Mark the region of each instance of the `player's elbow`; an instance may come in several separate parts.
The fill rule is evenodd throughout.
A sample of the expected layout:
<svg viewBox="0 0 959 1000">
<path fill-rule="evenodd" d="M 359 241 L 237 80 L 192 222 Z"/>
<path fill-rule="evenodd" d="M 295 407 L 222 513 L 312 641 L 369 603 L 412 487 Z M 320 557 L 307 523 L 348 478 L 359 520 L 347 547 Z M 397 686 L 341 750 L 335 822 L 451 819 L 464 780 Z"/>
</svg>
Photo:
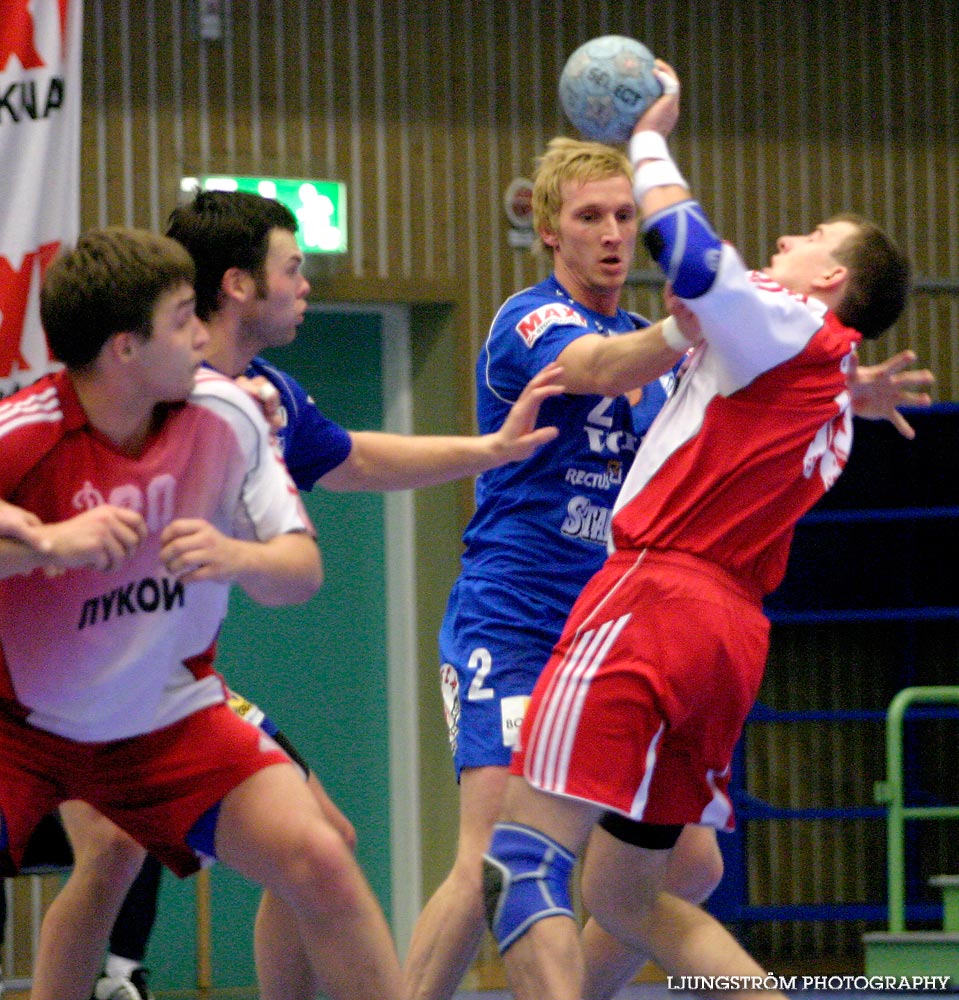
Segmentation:
<svg viewBox="0 0 959 1000">
<path fill-rule="evenodd" d="M 314 543 L 310 558 L 305 560 L 302 572 L 293 580 L 290 589 L 289 598 L 285 603 L 294 605 L 304 603 L 313 597 L 324 583 L 324 568 L 319 548 Z"/>
<path fill-rule="evenodd" d="M 292 533 L 273 541 L 276 547 L 283 546 L 283 551 L 279 563 L 274 564 L 273 569 L 263 574 L 251 574 L 245 581 L 241 579 L 241 585 L 249 597 L 258 603 L 270 607 L 293 606 L 305 603 L 315 595 L 324 581 L 324 572 L 321 553 L 314 539 L 305 533 Z"/>
<path fill-rule="evenodd" d="M 321 587 L 324 581 L 322 561 L 317 557 L 317 563 L 298 583 L 288 604 L 301 604 L 311 599 Z"/>
<path fill-rule="evenodd" d="M 658 263 L 676 295 L 687 300 L 698 298 L 709 290 L 715 281 L 719 265 L 722 243 L 702 209 L 694 200 L 688 200 L 665 208 L 646 221 L 644 229 L 644 242 L 652 258 Z"/>
<path fill-rule="evenodd" d="M 322 583 L 322 572 L 313 580 L 308 580 L 301 576 L 290 578 L 277 585 L 261 588 L 244 588 L 249 597 L 265 607 L 282 607 L 302 605 L 311 599 L 315 595 Z"/>
</svg>

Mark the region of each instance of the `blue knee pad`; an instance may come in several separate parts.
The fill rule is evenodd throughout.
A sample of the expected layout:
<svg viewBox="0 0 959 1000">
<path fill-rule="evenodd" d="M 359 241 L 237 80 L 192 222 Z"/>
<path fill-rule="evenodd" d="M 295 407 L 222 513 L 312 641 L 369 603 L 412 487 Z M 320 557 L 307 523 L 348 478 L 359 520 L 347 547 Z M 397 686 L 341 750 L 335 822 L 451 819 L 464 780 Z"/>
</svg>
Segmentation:
<svg viewBox="0 0 959 1000">
<path fill-rule="evenodd" d="M 574 856 L 552 839 L 529 827 L 517 824 L 500 823 L 495 826 L 490 850 L 484 855 L 483 880 L 487 921 L 497 941 L 501 955 L 537 921 L 546 917 L 561 915 L 575 919 L 569 894 L 569 882 L 575 861 Z"/>
<path fill-rule="evenodd" d="M 693 299 L 703 294 L 713 285 L 717 272 L 722 243 L 699 204 L 691 199 L 671 206 L 652 216 L 645 224 L 644 241 L 650 254 L 660 267 L 680 298 Z"/>
</svg>

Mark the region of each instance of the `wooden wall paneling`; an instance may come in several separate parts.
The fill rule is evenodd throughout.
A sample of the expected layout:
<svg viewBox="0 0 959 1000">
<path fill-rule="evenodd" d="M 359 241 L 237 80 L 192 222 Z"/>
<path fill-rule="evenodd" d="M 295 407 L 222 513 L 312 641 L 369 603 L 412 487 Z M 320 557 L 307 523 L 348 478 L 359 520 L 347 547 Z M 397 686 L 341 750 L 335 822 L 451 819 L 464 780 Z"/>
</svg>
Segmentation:
<svg viewBox="0 0 959 1000">
<path fill-rule="evenodd" d="M 426 327 L 435 319 L 458 346 L 427 367 L 432 379 L 447 375 L 455 389 L 459 429 L 473 428 L 473 362 L 501 299 L 545 275 L 550 261 L 510 247 L 501 196 L 513 176 L 532 176 L 534 158 L 553 135 L 573 133 L 558 105 L 556 83 L 565 58 L 587 38 L 612 31 L 633 34 L 676 65 L 684 81 L 684 114 L 671 144 L 680 167 L 724 235 L 736 242 L 748 263 L 763 266 L 780 234 L 802 231 L 839 209 L 852 208 L 873 216 L 907 246 L 921 284 L 903 318 L 881 344 L 863 346 L 866 362 L 908 345 L 939 375 L 938 399 L 959 399 L 959 89 L 954 54 L 959 47 L 959 11 L 951 0 L 915 5 L 886 0 L 723 2 L 719 0 L 594 0 L 448 0 L 440 5 L 411 0 L 237 0 L 227 5 L 222 39 L 200 41 L 191 0 L 88 0 L 85 4 L 81 217 L 83 226 L 122 222 L 162 229 L 182 174 L 221 171 L 339 178 L 349 185 L 351 251 L 312 279 L 317 298 L 418 302 Z M 823 729 L 821 748 L 803 740 L 791 751 L 783 734 L 758 737 L 750 781 L 791 794 L 788 782 L 803 754 L 812 754 L 823 768 L 809 789 L 841 785 L 843 795 L 860 795 L 871 776 L 872 748 Z M 814 836 L 840 892 L 865 895 L 880 842 L 867 824 L 847 827 L 841 843 L 821 828 Z M 789 855 L 815 846 L 770 823 L 754 867 L 762 891 L 787 887 Z M 820 642 L 775 654 L 835 681 L 834 645 L 850 644 L 829 631 Z M 654 319 L 663 312 L 657 283 L 630 285 L 624 303 Z M 783 949 L 828 942 L 825 932 L 777 928 L 764 930 Z M 881 673 L 885 660 L 870 635 L 855 635 L 855 663 Z M 470 507 L 468 483 L 458 491 L 463 519 Z M 637 249 L 637 268 L 652 270 L 644 249 Z M 848 930 L 836 930 L 836 948 L 847 948 Z M 770 684 L 785 670 L 774 656 Z M 824 704 L 841 692 L 821 689 Z M 938 655 L 951 655 L 944 637 Z"/>
</svg>

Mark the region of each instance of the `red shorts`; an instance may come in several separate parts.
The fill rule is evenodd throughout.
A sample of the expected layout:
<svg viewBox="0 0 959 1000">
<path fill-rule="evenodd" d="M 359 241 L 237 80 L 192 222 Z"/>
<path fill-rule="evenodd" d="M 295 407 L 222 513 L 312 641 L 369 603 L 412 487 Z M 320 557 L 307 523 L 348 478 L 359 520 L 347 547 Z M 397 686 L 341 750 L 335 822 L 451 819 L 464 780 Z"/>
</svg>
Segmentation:
<svg viewBox="0 0 959 1000">
<path fill-rule="evenodd" d="M 204 709 L 154 733 L 106 743 L 80 743 L 40 730 L 0 710 L 0 869 L 11 875 L 20 863 L 30 834 L 41 818 L 67 799 L 81 799 L 89 803 L 138 840 L 149 851 L 180 876 L 190 875 L 200 867 L 200 858 L 184 839 L 199 818 L 233 789 L 262 768 L 290 760 L 268 735 L 237 716 L 225 703 Z"/>
<path fill-rule="evenodd" d="M 659 824 L 699 823 L 732 830 L 735 818 L 727 791 L 733 751 L 761 683 L 768 647 L 769 626 L 758 594 L 747 591 L 716 565 L 683 553 L 615 553 L 584 589 L 533 693 L 510 769 L 543 791 L 586 800 L 638 820 Z"/>
</svg>

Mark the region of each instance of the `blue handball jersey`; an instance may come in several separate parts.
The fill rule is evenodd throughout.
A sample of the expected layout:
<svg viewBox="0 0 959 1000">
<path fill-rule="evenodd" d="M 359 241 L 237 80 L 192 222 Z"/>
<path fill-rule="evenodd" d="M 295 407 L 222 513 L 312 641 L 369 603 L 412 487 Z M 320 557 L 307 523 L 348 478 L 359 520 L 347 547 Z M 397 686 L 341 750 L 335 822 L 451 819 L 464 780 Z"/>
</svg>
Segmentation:
<svg viewBox="0 0 959 1000">
<path fill-rule="evenodd" d="M 477 479 L 476 510 L 464 534 L 463 576 L 506 582 L 520 591 L 534 592 L 564 618 L 583 586 L 604 560 L 613 504 L 637 448 L 638 435 L 627 398 L 566 394 L 543 403 L 538 424 L 558 426 L 559 436 L 526 460 L 487 471 Z M 477 362 L 478 422 L 481 433 L 496 430 L 530 378 L 548 363 L 556 360 L 566 345 L 584 334 L 617 335 L 649 324 L 641 318 L 620 309 L 613 317 L 596 313 L 575 302 L 552 274 L 548 279 L 509 298 L 498 311 Z"/>
<path fill-rule="evenodd" d="M 292 377 L 276 368 L 260 357 L 255 357 L 243 374 L 249 378 L 263 376 L 276 387 L 280 395 L 282 426 L 278 433 L 284 460 L 293 481 L 300 490 L 309 491 L 323 475 L 341 464 L 347 457 L 351 449 L 351 438 L 346 430 L 323 415 L 305 389 Z"/>
</svg>

